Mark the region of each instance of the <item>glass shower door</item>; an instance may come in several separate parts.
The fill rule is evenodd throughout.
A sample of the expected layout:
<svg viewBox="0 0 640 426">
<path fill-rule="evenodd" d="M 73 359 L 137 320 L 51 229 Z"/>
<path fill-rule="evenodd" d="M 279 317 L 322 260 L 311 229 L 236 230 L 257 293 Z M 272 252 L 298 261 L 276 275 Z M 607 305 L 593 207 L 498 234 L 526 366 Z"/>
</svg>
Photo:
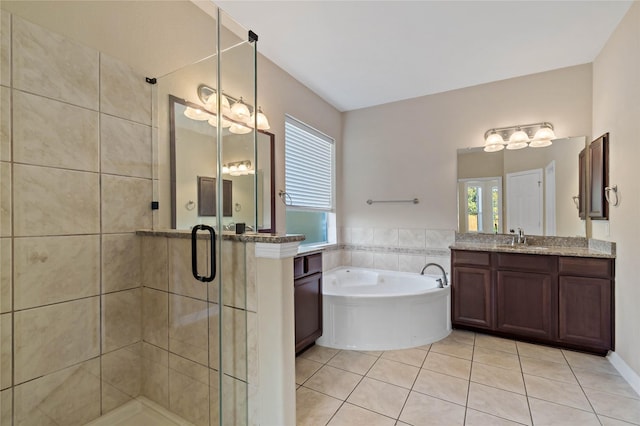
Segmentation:
<svg viewBox="0 0 640 426">
<path fill-rule="evenodd" d="M 163 162 L 159 162 L 159 199 L 171 199 L 171 227 L 191 231 L 191 241 L 169 242 L 170 252 L 189 259 L 192 277 L 187 278 L 170 273 L 168 313 L 169 331 L 169 390 L 168 409 L 196 424 L 245 425 L 249 420 L 249 385 L 251 369 L 248 364 L 246 287 L 247 283 L 246 246 L 235 234 L 256 229 L 255 150 L 255 131 L 249 122 L 255 103 L 255 44 L 247 39 L 248 33 L 218 10 L 211 54 L 204 59 L 157 79 L 156 92 L 159 147 L 169 146 L 169 166 L 163 170 Z M 169 197 L 161 196 L 164 190 Z"/>
</svg>

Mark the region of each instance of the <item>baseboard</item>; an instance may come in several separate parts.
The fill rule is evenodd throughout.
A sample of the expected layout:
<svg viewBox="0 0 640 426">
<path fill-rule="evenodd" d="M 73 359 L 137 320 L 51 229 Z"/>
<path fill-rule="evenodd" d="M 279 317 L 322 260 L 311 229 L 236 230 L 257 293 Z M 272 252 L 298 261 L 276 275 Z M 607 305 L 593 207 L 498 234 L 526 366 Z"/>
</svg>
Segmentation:
<svg viewBox="0 0 640 426">
<path fill-rule="evenodd" d="M 607 358 L 614 367 L 636 392 L 640 396 L 640 375 L 633 370 L 616 352 L 610 352 Z"/>
</svg>

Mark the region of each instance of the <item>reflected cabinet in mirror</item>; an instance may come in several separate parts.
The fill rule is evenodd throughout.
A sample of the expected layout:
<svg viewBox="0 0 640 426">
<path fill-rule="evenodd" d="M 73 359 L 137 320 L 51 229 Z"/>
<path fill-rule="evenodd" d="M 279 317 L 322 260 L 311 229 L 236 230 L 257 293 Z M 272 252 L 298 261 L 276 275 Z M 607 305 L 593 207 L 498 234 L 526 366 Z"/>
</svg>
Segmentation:
<svg viewBox="0 0 640 426">
<path fill-rule="evenodd" d="M 217 187 L 216 183 L 217 133 L 216 129 L 207 119 L 199 120 L 187 117 L 185 113 L 188 107 L 197 108 L 202 107 L 171 95 L 169 99 L 170 123 L 170 151 L 172 214 L 172 228 L 177 229 L 189 229 L 195 224 L 216 225 L 216 209 L 215 204 Z M 274 232 L 275 212 L 274 148 L 275 138 L 273 134 L 258 129 L 255 148 L 253 131 L 245 134 L 234 134 L 224 128 L 222 140 L 222 159 L 223 199 L 222 204 L 223 230 L 235 231 L 235 224 L 245 223 L 247 231 Z"/>
<path fill-rule="evenodd" d="M 458 150 L 457 160 L 458 174 L 458 232 L 504 233 L 521 228 L 528 235 L 575 237 L 586 237 L 585 221 L 580 218 L 579 206 L 579 154 L 585 147 L 585 136 L 554 140 L 552 145 L 540 148 L 530 147 L 518 150 L 504 150 L 496 152 L 485 152 L 482 147 Z"/>
</svg>

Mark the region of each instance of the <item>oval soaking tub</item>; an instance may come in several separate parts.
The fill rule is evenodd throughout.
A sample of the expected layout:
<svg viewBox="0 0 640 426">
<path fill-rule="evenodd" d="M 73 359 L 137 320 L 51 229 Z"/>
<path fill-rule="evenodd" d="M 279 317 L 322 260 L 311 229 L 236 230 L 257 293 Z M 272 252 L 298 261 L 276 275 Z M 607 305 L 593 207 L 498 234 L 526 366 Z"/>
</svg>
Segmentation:
<svg viewBox="0 0 640 426">
<path fill-rule="evenodd" d="M 326 272 L 323 277 L 323 335 L 316 341 L 320 345 L 339 349 L 358 350 L 389 350 L 409 348 L 432 343 L 445 337 L 451 332 L 450 309 L 450 287 L 439 288 L 436 280 L 442 276 L 346 267 L 342 267 Z"/>
</svg>

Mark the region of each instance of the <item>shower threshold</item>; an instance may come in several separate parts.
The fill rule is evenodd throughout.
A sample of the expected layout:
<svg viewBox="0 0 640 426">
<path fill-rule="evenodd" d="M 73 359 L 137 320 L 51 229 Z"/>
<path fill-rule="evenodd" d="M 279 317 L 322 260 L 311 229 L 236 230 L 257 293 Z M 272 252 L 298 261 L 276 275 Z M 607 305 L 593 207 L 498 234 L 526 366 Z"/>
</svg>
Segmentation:
<svg viewBox="0 0 640 426">
<path fill-rule="evenodd" d="M 193 424 L 168 411 L 168 410 L 144 397 L 138 397 L 110 412 L 86 424 L 85 426 L 193 426 Z"/>
</svg>

